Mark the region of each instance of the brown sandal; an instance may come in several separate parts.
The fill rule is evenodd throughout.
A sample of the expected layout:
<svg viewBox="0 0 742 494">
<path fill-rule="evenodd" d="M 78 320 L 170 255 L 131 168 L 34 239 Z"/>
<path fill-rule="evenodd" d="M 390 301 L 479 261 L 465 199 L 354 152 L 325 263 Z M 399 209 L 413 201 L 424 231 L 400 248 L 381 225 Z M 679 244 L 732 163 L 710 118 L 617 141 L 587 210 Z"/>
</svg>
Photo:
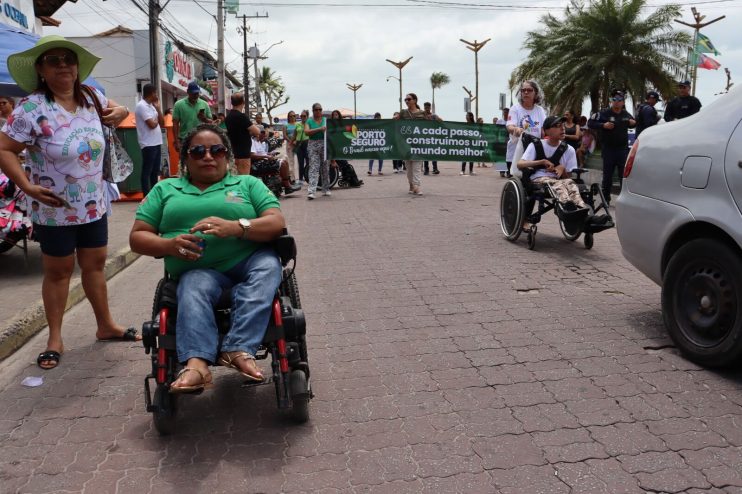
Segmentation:
<svg viewBox="0 0 742 494">
<path fill-rule="evenodd" d="M 178 373 L 175 381 L 170 386 L 169 392 L 173 394 L 178 394 L 195 393 L 200 392 L 207 388 L 212 386 L 212 382 L 211 373 L 206 376 L 196 368 L 189 367 L 185 367 Z M 184 386 L 176 386 L 176 384 L 187 371 L 193 371 L 199 374 L 201 378 L 201 383 Z"/>
<path fill-rule="evenodd" d="M 244 377 L 253 382 L 264 382 L 265 378 L 255 363 L 255 358 L 247 352 L 241 351 L 234 352 L 222 352 L 219 358 L 219 364 L 226 367 L 236 370 Z M 255 370 L 256 374 L 250 374 L 246 372 L 235 363 L 238 359 L 242 359 L 252 361 L 255 366 Z"/>
</svg>

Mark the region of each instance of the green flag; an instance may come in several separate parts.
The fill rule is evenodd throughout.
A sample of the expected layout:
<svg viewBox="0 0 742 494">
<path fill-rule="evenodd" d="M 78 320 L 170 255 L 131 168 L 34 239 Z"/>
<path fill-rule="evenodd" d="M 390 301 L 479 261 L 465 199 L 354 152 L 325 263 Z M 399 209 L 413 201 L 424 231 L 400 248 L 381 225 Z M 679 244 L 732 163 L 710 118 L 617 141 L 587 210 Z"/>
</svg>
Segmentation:
<svg viewBox="0 0 742 494">
<path fill-rule="evenodd" d="M 720 54 L 713 44 L 709 38 L 702 34 L 698 32 L 697 38 L 697 42 L 695 50 L 696 53 L 712 53 L 715 55 L 720 55 Z"/>
<path fill-rule="evenodd" d="M 470 124 L 421 120 L 361 120 L 328 120 L 327 144 L 329 159 L 390 159 L 444 161 L 470 161 L 493 162 L 504 161 L 508 134 L 504 125 L 481 124 Z"/>
</svg>

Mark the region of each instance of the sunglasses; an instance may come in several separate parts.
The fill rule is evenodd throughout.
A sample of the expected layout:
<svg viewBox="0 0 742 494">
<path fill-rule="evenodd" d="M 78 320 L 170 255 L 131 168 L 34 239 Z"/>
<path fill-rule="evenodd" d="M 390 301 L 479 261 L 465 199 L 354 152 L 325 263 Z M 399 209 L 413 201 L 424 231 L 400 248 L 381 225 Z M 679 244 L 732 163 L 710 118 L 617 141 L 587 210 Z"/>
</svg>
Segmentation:
<svg viewBox="0 0 742 494">
<path fill-rule="evenodd" d="M 521 91 L 523 93 L 530 93 L 534 92 L 534 89 L 532 88 L 522 88 Z"/>
<path fill-rule="evenodd" d="M 322 108 L 313 108 L 313 111 L 322 111 Z"/>
<path fill-rule="evenodd" d="M 198 145 L 191 147 L 188 151 L 189 156 L 195 159 L 203 159 L 208 151 L 212 158 L 217 159 L 225 157 L 227 153 L 227 149 L 224 145 L 220 144 L 210 145 L 209 149 L 203 145 Z"/>
<path fill-rule="evenodd" d="M 404 100 L 405 102 L 412 101 L 414 100 L 411 98 L 405 98 Z"/>
<path fill-rule="evenodd" d="M 66 54 L 64 55 L 46 55 L 41 58 L 42 62 L 50 66 L 54 67 L 58 67 L 62 65 L 62 61 L 67 66 L 73 65 L 77 65 L 78 63 L 77 57 L 73 54 Z"/>
</svg>

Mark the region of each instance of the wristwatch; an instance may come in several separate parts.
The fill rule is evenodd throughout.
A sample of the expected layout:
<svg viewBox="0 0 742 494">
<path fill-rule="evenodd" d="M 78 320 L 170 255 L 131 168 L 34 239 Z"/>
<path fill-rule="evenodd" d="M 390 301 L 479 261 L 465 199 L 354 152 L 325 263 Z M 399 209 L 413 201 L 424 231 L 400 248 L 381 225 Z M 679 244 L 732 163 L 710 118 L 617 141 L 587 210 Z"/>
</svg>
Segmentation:
<svg viewBox="0 0 742 494">
<path fill-rule="evenodd" d="M 239 238 L 246 239 L 247 239 L 247 237 L 251 224 L 250 220 L 243 218 L 239 218 L 238 222 L 243 231 L 242 236 Z"/>
</svg>

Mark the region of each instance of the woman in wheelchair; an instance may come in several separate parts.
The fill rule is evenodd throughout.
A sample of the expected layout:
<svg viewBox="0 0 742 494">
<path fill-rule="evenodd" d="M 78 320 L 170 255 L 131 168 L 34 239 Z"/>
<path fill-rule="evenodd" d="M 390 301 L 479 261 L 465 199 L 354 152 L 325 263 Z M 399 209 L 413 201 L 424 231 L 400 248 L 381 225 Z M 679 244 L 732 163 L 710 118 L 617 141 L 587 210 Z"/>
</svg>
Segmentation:
<svg viewBox="0 0 742 494">
<path fill-rule="evenodd" d="M 265 379 L 254 358 L 269 323 L 273 298 L 282 280 L 281 265 L 275 250 L 263 246 L 281 235 L 286 225 L 277 199 L 259 179 L 249 175 L 237 175 L 233 167 L 231 146 L 225 133 L 213 125 L 200 125 L 183 140 L 181 152 L 181 176 L 161 181 L 153 188 L 137 210 L 130 236 L 131 250 L 141 254 L 164 258 L 166 273 L 178 280 L 177 345 L 178 360 L 185 366 L 170 387 L 170 393 L 198 392 L 211 385 L 212 379 L 208 366 L 217 363 L 234 369 L 249 380 L 260 383 Z M 231 288 L 232 292 L 231 328 L 224 338 L 218 355 L 219 336 L 214 310 L 222 291 Z"/>
</svg>

